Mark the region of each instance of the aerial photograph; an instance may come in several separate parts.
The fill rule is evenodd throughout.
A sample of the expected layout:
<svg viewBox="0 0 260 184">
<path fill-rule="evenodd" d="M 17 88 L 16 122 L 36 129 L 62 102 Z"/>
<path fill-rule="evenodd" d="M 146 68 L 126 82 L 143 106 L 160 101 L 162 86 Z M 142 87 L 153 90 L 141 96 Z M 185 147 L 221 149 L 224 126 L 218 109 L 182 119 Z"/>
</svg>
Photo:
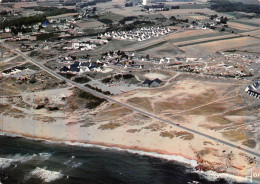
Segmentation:
<svg viewBox="0 0 260 184">
<path fill-rule="evenodd" d="M 0 184 L 252 184 L 260 184 L 260 0 L 0 0 Z"/>
</svg>

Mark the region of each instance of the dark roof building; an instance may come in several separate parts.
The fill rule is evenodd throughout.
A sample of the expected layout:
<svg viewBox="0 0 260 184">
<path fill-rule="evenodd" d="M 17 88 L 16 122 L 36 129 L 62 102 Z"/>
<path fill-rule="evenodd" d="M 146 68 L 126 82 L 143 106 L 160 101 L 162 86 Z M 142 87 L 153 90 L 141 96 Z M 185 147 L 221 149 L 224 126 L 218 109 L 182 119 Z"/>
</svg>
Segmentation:
<svg viewBox="0 0 260 184">
<path fill-rule="evenodd" d="M 67 66 L 65 66 L 61 68 L 60 71 L 61 72 L 66 72 L 70 70 Z"/>
<path fill-rule="evenodd" d="M 153 80 L 146 79 L 143 83 L 144 86 L 149 87 L 156 87 L 161 86 L 159 85 L 163 82 L 159 79 L 157 78 Z"/>
</svg>

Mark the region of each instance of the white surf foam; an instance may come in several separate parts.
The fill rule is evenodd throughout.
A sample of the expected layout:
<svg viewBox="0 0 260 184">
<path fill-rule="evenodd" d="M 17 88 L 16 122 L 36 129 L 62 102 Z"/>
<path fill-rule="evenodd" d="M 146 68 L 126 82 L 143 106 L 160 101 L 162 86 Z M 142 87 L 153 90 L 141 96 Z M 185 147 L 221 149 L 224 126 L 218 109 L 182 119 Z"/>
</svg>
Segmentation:
<svg viewBox="0 0 260 184">
<path fill-rule="evenodd" d="M 75 168 L 76 168 L 82 165 L 83 163 L 75 161 L 74 158 L 75 158 L 73 155 L 71 159 L 64 162 L 63 164 L 70 167 Z"/>
<path fill-rule="evenodd" d="M 66 144 L 71 145 L 85 147 L 94 147 L 99 148 L 105 150 L 109 149 L 110 150 L 125 151 L 133 154 L 137 154 L 145 156 L 149 156 L 163 159 L 168 160 L 174 161 L 189 165 L 193 167 L 194 167 L 198 165 L 196 160 L 190 160 L 185 158 L 181 156 L 170 155 L 164 154 L 159 154 L 155 152 L 147 152 L 138 150 L 124 149 L 116 147 L 109 147 L 97 145 L 90 144 L 78 143 L 74 143 L 67 141 L 65 141 Z"/>
<path fill-rule="evenodd" d="M 218 173 L 214 171 L 205 171 L 193 170 L 192 173 L 196 173 L 200 175 L 202 177 L 210 181 L 216 181 L 220 179 L 225 179 L 227 182 L 231 184 L 237 182 L 242 183 L 246 183 L 250 181 L 245 177 L 237 176 L 226 173 Z"/>
<path fill-rule="evenodd" d="M 0 158 L 0 168 L 2 168 L 3 169 L 8 167 L 12 164 L 13 160 L 11 159 L 4 158 Z"/>
<path fill-rule="evenodd" d="M 52 155 L 48 153 L 38 153 L 40 154 L 27 155 L 29 154 L 24 155 L 20 154 L 11 155 L 7 155 L 6 158 L 0 158 L 0 168 L 4 169 L 5 168 L 9 167 L 11 164 L 16 163 L 25 163 L 33 159 L 45 161 L 45 160 L 50 159 L 48 158 Z"/>
<path fill-rule="evenodd" d="M 30 174 L 30 176 L 36 177 L 42 180 L 47 183 L 50 182 L 54 181 L 63 177 L 63 174 L 59 173 L 61 172 L 52 171 L 44 169 L 37 167 L 37 168 L 33 170 Z"/>
<path fill-rule="evenodd" d="M 40 158 L 40 159 L 44 161 L 49 159 L 52 155 L 53 154 L 42 152 L 44 153 L 40 153 L 38 154 Z"/>
</svg>

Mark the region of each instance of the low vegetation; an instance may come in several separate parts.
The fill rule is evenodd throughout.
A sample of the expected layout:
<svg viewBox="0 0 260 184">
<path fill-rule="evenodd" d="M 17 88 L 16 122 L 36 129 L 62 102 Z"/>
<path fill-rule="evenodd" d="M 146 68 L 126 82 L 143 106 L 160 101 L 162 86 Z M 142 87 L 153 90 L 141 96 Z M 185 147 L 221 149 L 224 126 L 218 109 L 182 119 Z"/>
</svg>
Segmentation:
<svg viewBox="0 0 260 184">
<path fill-rule="evenodd" d="M 102 125 L 98 128 L 102 130 L 113 129 L 117 128 L 121 126 L 119 123 L 109 123 Z"/>
<path fill-rule="evenodd" d="M 160 136 L 165 137 L 171 138 L 171 139 L 175 137 L 178 137 L 185 140 L 192 140 L 194 137 L 194 135 L 188 132 L 182 131 L 179 132 L 175 131 L 164 131 L 160 133 Z"/>
<path fill-rule="evenodd" d="M 106 101 L 106 100 L 95 96 L 90 93 L 82 91 L 81 89 L 78 94 L 78 97 L 86 100 L 86 105 L 85 107 L 89 109 L 93 109 L 100 105 L 102 103 Z"/>
<path fill-rule="evenodd" d="M 242 144 L 250 148 L 255 148 L 256 146 L 256 141 L 251 139 L 250 139 L 243 141 Z"/>
</svg>

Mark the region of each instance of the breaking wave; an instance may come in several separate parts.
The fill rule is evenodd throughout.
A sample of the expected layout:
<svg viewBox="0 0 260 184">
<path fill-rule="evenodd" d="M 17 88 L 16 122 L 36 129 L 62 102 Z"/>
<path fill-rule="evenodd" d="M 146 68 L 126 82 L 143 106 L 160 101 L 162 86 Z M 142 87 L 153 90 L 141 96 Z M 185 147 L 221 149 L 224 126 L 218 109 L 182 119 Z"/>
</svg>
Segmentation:
<svg viewBox="0 0 260 184">
<path fill-rule="evenodd" d="M 12 164 L 13 160 L 12 159 L 0 158 L 0 168 L 2 168 L 3 169 L 8 167 Z"/>
<path fill-rule="evenodd" d="M 31 177 L 36 177 L 42 180 L 47 183 L 50 182 L 54 181 L 58 179 L 61 179 L 64 175 L 59 172 L 53 171 L 48 170 L 37 167 L 37 168 L 32 171 L 29 175 L 29 179 Z"/>
<path fill-rule="evenodd" d="M 250 181 L 245 177 L 237 176 L 226 173 L 218 173 L 214 171 L 205 171 L 193 170 L 192 173 L 194 173 L 198 174 L 202 177 L 208 180 L 209 181 L 218 181 L 219 179 L 223 179 L 227 182 L 231 184 L 236 182 L 241 183 L 247 183 Z"/>
<path fill-rule="evenodd" d="M 72 156 L 72 158 L 65 162 L 63 164 L 69 167 L 75 168 L 79 167 L 84 163 L 78 162 L 77 162 L 73 159 L 76 157 Z"/>
<path fill-rule="evenodd" d="M 47 153 L 38 153 L 40 154 L 27 155 L 29 154 L 24 155 L 18 154 L 12 155 L 8 155 L 4 158 L 1 158 L 0 156 L 0 168 L 5 169 L 3 168 L 7 168 L 11 166 L 11 164 L 16 163 L 24 163 L 29 161 L 35 159 L 39 160 L 44 161 L 50 158 L 51 154 Z"/>
</svg>

